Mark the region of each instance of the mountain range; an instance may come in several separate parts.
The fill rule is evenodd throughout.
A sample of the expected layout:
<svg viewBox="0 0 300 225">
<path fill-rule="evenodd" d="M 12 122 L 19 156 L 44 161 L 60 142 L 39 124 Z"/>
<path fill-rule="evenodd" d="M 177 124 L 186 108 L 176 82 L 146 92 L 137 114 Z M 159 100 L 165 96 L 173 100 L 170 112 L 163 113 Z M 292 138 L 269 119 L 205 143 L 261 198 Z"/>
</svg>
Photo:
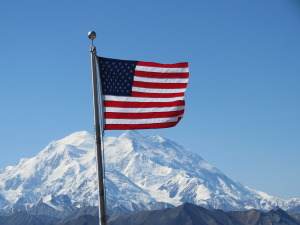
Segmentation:
<svg viewBox="0 0 300 225">
<path fill-rule="evenodd" d="M 254 209 L 243 211 L 232 211 L 226 212 L 218 209 L 216 210 L 208 210 L 200 206 L 196 206 L 192 204 L 185 203 L 177 207 L 162 210 L 142 211 L 123 215 L 111 216 L 108 221 L 108 225 L 123 225 L 127 224 L 134 225 L 151 225 L 155 224 L 166 225 L 300 225 L 300 215 L 295 215 L 288 213 L 277 207 L 265 213 Z M 17 213 L 7 216 L 0 216 L 0 224 L 5 225 L 84 225 L 99 225 L 99 220 L 97 210 L 90 214 L 74 214 L 64 219 L 61 219 L 54 217 L 38 215 L 33 215 L 28 212 Z M 95 209 L 97 207 L 91 207 Z"/>
<path fill-rule="evenodd" d="M 126 224 L 135 225 L 151 225 L 155 224 L 166 225 L 300 225 L 300 222 L 297 217 L 286 212 L 279 208 L 275 208 L 266 213 L 253 209 L 245 211 L 235 211 L 225 212 L 221 210 L 208 210 L 202 207 L 186 203 L 174 208 L 157 211 L 145 211 L 132 214 L 119 216 L 115 218 L 111 218 L 109 221 L 109 225 L 122 225 Z"/>
<path fill-rule="evenodd" d="M 174 141 L 158 136 L 145 136 L 135 131 L 127 131 L 119 137 L 104 137 L 105 155 L 106 193 L 108 212 L 135 212 L 143 210 L 152 210 L 176 207 L 185 203 L 190 203 L 209 209 L 221 209 L 225 211 L 238 211 L 254 209 L 266 212 L 276 207 L 292 212 L 300 212 L 300 199 L 283 200 L 252 189 L 232 180 L 218 169 L 208 163 L 195 153 L 186 150 Z M 52 208 L 54 215 L 58 212 L 71 212 L 91 206 L 97 205 L 97 177 L 94 144 L 94 136 L 87 132 L 83 131 L 74 133 L 60 140 L 54 141 L 34 157 L 27 159 L 22 159 L 15 165 L 0 170 L 0 214 L 8 215 L 9 213 L 34 211 L 37 215 L 44 210 L 50 213 Z"/>
</svg>

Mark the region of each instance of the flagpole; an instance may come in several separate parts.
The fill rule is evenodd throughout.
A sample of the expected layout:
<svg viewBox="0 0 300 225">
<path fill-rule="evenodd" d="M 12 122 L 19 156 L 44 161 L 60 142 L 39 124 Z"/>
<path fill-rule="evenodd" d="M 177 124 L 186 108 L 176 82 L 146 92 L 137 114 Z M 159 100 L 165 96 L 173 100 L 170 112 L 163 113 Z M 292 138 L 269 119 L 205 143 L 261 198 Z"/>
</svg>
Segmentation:
<svg viewBox="0 0 300 225">
<path fill-rule="evenodd" d="M 99 224 L 102 225 L 106 225 L 107 220 L 106 219 L 105 193 L 104 182 L 104 169 L 102 152 L 101 135 L 100 118 L 98 98 L 99 97 L 98 92 L 98 83 L 96 63 L 97 59 L 95 46 L 93 45 L 93 41 L 96 37 L 96 33 L 94 31 L 90 31 L 88 34 L 89 39 L 93 40 L 92 41 L 92 45 L 90 48 L 91 57 L 92 73 L 93 94 L 94 110 L 94 118 L 95 132 L 96 154 L 97 162 L 98 184 L 98 188 L 99 212 Z"/>
</svg>

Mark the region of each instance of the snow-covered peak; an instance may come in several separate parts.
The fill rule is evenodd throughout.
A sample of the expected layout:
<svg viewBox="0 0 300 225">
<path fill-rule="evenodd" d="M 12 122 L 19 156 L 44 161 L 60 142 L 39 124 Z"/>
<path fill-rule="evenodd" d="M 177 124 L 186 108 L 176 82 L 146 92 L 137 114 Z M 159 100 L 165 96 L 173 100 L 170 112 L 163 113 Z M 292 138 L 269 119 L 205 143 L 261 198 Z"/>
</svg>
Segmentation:
<svg viewBox="0 0 300 225">
<path fill-rule="evenodd" d="M 164 137 L 157 135 L 155 136 L 154 137 L 153 135 L 152 140 L 156 142 L 162 143 L 167 141 Z"/>
<path fill-rule="evenodd" d="M 119 142 L 130 142 L 133 147 L 149 145 L 152 145 L 151 141 L 148 139 L 150 138 L 141 134 L 137 131 L 133 130 L 129 130 L 127 131 L 121 135 L 118 139 Z M 135 150 L 138 150 L 136 147 Z M 141 150 L 140 148 L 139 150 Z"/>
<path fill-rule="evenodd" d="M 253 208 L 264 210 L 269 210 L 277 206 L 286 209 L 300 206 L 300 199 L 293 199 L 286 201 L 270 196 L 262 192 L 253 190 L 233 181 L 219 170 L 202 159 L 199 155 L 186 150 L 175 142 L 160 136 L 145 136 L 136 131 L 127 131 L 119 137 L 104 137 L 107 197 L 108 205 L 111 208 L 120 208 L 129 210 L 144 209 L 150 209 L 151 204 L 157 204 L 161 202 L 176 205 L 184 203 L 192 203 L 208 207 L 213 207 L 228 210 L 237 210 Z M 94 136 L 85 131 L 80 131 L 59 140 L 51 142 L 47 147 L 34 157 L 27 159 L 21 159 L 17 165 L 8 167 L 0 171 L 0 208 L 11 207 L 22 204 L 35 204 L 42 202 L 58 210 L 70 209 L 74 206 L 78 207 L 97 204 L 97 179 L 94 142 Z"/>
<path fill-rule="evenodd" d="M 120 137 L 125 137 L 131 139 L 135 139 L 142 138 L 142 139 L 146 137 L 142 135 L 137 131 L 135 130 L 128 130 L 124 132 Z"/>
<path fill-rule="evenodd" d="M 79 131 L 81 132 L 76 132 L 62 139 L 55 141 L 53 141 L 34 158 L 39 161 L 49 161 L 49 158 L 59 158 L 58 155 L 66 157 L 72 157 L 79 158 L 80 155 L 84 155 L 88 154 L 93 150 L 95 143 L 94 138 L 91 134 L 86 131 Z M 59 157 L 62 159 L 64 158 Z"/>
<path fill-rule="evenodd" d="M 77 146 L 93 143 L 94 141 L 94 136 L 89 133 L 86 131 L 80 131 L 78 132 L 72 133 L 72 134 L 60 140 L 56 141 L 56 143 L 58 143 L 62 145 L 70 145 Z"/>
<path fill-rule="evenodd" d="M 135 130 L 128 130 L 122 134 L 119 138 L 120 139 L 128 139 L 132 141 L 133 142 L 138 143 L 142 145 L 143 144 L 153 145 L 155 143 L 161 143 L 166 141 L 167 139 L 158 135 L 154 136 L 147 136 L 143 135 L 137 131 Z"/>
</svg>

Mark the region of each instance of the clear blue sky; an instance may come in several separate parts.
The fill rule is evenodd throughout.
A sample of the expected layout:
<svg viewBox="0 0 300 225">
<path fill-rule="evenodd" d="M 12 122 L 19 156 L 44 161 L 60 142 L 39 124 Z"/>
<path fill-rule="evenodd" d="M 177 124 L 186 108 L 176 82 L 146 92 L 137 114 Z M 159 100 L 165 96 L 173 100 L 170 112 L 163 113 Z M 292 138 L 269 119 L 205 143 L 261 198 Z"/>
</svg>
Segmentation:
<svg viewBox="0 0 300 225">
<path fill-rule="evenodd" d="M 21 157 L 31 158 L 44 148 L 50 141 L 60 139 L 75 131 L 86 130 L 93 133 L 93 115 L 89 48 L 91 43 L 87 36 L 88 30 L 95 30 L 98 36 L 95 42 L 99 55 L 115 58 L 170 63 L 185 61 L 190 62 L 190 80 L 186 96 L 186 114 L 177 127 L 169 129 L 141 131 L 142 134 L 151 135 L 158 134 L 174 140 L 188 149 L 198 153 L 207 161 L 217 167 L 234 180 L 250 187 L 284 199 L 300 196 L 300 37 L 300 0 L 233 0 L 229 1 L 213 0 L 163 1 L 159 0 L 145 1 L 129 0 L 125 1 L 77 0 L 50 1 L 32 0 L 2 0 L 0 4 L 0 98 L 1 106 L 0 129 L 0 168 L 16 164 Z M 106 135 L 119 135 L 120 132 L 110 132 Z"/>
</svg>

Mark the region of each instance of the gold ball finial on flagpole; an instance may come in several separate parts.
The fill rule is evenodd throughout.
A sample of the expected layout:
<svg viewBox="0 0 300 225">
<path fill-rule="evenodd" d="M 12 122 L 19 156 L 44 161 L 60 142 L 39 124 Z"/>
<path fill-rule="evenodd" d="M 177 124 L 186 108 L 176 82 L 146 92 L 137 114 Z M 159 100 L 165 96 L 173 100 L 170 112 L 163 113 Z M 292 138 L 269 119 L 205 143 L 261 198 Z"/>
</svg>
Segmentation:
<svg viewBox="0 0 300 225">
<path fill-rule="evenodd" d="M 94 40 L 96 37 L 96 32 L 95 31 L 92 31 L 88 32 L 88 38 L 92 40 Z"/>
<path fill-rule="evenodd" d="M 96 32 L 95 31 L 92 31 L 88 32 L 88 37 L 92 42 L 92 47 L 94 47 L 93 42 L 96 37 Z"/>
</svg>

